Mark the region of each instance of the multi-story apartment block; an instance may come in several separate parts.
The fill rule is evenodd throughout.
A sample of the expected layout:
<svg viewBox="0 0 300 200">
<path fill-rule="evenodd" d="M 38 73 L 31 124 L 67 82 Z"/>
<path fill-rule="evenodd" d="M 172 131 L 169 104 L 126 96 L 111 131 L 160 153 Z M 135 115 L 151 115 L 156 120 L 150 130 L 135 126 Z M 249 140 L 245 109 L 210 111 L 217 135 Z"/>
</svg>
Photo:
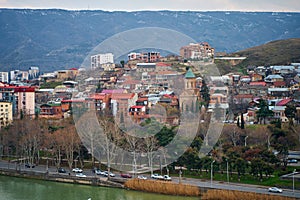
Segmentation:
<svg viewBox="0 0 300 200">
<path fill-rule="evenodd" d="M 29 79 L 29 75 L 28 71 L 27 71 L 13 70 L 15 71 L 10 71 L 10 81 L 25 81 Z"/>
<path fill-rule="evenodd" d="M 15 95 L 17 98 L 16 105 L 18 113 L 19 113 L 23 112 L 24 114 L 29 115 L 31 116 L 35 114 L 35 88 L 31 87 L 16 87 L 14 90 Z"/>
<path fill-rule="evenodd" d="M 57 78 L 57 79 L 63 81 L 61 80 L 75 79 L 75 77 L 76 77 L 78 73 L 78 69 L 74 68 L 72 68 L 68 70 L 60 70 L 55 73 Z"/>
<path fill-rule="evenodd" d="M 13 117 L 12 104 L 11 102 L 0 101 L 0 130 L 1 128 L 1 127 L 6 126 L 12 122 L 13 121 Z"/>
<path fill-rule="evenodd" d="M 189 45 L 185 46 L 180 49 L 180 56 L 186 59 L 201 59 L 210 58 L 214 57 L 214 48 L 213 48 L 206 42 L 202 42 L 204 43 L 190 43 Z"/>
<path fill-rule="evenodd" d="M 1 86 L 0 84 L 0 100 L 3 101 L 12 103 L 12 111 L 14 116 L 18 117 L 22 111 L 25 115 L 34 115 L 35 113 L 35 89 L 34 87 L 20 86 L 16 86 L 6 85 L 2 84 Z"/>
<path fill-rule="evenodd" d="M 0 82 L 7 83 L 9 82 L 9 73 L 7 72 L 0 72 Z"/>
<path fill-rule="evenodd" d="M 140 53 L 132 52 L 129 54 L 128 55 L 128 59 L 129 61 L 136 60 L 148 63 L 149 62 L 154 62 L 158 61 L 161 57 L 160 52 L 144 52 Z"/>
<path fill-rule="evenodd" d="M 39 75 L 39 67 L 30 67 L 29 70 L 29 78 L 32 79 L 37 78 Z"/>
<path fill-rule="evenodd" d="M 114 55 L 111 53 L 106 53 L 104 54 L 99 54 L 91 56 L 91 68 L 93 69 L 97 68 L 102 67 L 103 64 L 114 63 Z"/>
</svg>

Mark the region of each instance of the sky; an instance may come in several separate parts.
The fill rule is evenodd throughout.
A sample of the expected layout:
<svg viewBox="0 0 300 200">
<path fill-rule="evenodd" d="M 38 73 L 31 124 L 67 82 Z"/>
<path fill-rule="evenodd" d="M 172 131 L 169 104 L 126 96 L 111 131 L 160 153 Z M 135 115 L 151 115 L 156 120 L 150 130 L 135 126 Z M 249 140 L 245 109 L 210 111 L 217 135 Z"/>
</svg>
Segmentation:
<svg viewBox="0 0 300 200">
<path fill-rule="evenodd" d="M 167 10 L 188 11 L 186 10 L 195 11 L 260 11 L 283 12 L 300 12 L 300 5 L 299 0 L 0 0 L 0 8 L 23 8 L 42 9 L 55 8 L 71 10 L 95 10 L 118 11 L 129 11 L 152 10 Z"/>
</svg>

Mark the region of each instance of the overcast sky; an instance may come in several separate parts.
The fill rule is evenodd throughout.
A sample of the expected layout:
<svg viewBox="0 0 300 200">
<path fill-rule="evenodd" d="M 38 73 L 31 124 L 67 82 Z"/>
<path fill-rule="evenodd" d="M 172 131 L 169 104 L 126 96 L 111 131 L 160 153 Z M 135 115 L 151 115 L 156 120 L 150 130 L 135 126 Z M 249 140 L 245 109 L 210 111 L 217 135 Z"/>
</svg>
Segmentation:
<svg viewBox="0 0 300 200">
<path fill-rule="evenodd" d="M 0 8 L 57 8 L 75 10 L 84 10 L 91 9 L 89 10 L 126 11 L 149 10 L 180 10 L 203 11 L 210 11 L 214 10 L 227 11 L 272 11 L 283 12 L 287 11 L 296 12 L 300 12 L 300 0 L 0 0 Z"/>
</svg>

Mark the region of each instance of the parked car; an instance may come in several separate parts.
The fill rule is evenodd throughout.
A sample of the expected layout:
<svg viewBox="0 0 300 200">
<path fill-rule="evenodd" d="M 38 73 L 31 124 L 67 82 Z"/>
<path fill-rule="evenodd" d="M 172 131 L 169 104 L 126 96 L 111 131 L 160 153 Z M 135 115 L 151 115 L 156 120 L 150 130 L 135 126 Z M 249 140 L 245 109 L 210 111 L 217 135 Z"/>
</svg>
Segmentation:
<svg viewBox="0 0 300 200">
<path fill-rule="evenodd" d="M 110 177 L 115 177 L 115 174 L 111 172 L 109 174 Z M 108 171 L 104 171 L 104 176 L 108 177 Z"/>
<path fill-rule="evenodd" d="M 99 170 L 101 169 L 97 169 L 96 171 L 95 169 L 95 173 L 98 175 L 103 175 L 104 177 L 105 173 L 106 172 Z"/>
<path fill-rule="evenodd" d="M 276 187 L 272 187 L 268 189 L 269 192 L 280 193 L 284 192 L 283 191 L 282 189 Z"/>
<path fill-rule="evenodd" d="M 120 174 L 122 178 L 131 178 L 133 177 L 129 174 L 126 174 L 122 173 Z"/>
<path fill-rule="evenodd" d="M 76 173 L 76 177 L 87 177 L 85 174 L 81 173 Z"/>
<path fill-rule="evenodd" d="M 296 159 L 290 159 L 286 162 L 291 163 L 298 163 L 298 160 Z"/>
<path fill-rule="evenodd" d="M 58 168 L 58 173 L 66 173 L 66 170 L 63 168 Z"/>
<path fill-rule="evenodd" d="M 25 167 L 28 168 L 35 168 L 35 165 L 34 164 L 26 163 L 25 162 Z"/>
<path fill-rule="evenodd" d="M 160 180 L 164 180 L 164 177 L 158 174 L 153 174 L 152 173 L 151 178 Z"/>
<path fill-rule="evenodd" d="M 165 175 L 163 176 L 164 180 L 168 181 L 172 181 L 172 178 L 170 177 L 171 176 Z"/>
<path fill-rule="evenodd" d="M 82 173 L 83 171 L 83 170 L 79 168 L 76 168 L 72 169 L 72 172 L 78 173 Z"/>
<path fill-rule="evenodd" d="M 140 175 L 136 178 L 143 180 L 146 180 L 148 178 L 142 175 Z"/>
</svg>

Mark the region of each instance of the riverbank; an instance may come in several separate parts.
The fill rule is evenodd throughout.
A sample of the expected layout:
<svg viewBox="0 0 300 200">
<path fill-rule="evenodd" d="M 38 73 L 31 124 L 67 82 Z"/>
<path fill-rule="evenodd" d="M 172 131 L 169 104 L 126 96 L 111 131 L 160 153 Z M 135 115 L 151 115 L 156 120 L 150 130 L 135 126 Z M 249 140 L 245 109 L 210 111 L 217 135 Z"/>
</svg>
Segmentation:
<svg viewBox="0 0 300 200">
<path fill-rule="evenodd" d="M 145 180 L 147 184 L 139 184 L 143 187 L 136 187 L 136 185 L 131 185 L 134 187 L 128 187 L 128 183 L 126 186 L 126 182 L 134 181 L 138 181 L 138 179 L 126 179 L 119 177 L 111 177 L 109 181 L 106 177 L 102 177 L 94 175 L 93 176 L 91 172 L 85 171 L 91 174 L 86 177 L 79 177 L 75 176 L 75 173 L 59 173 L 54 169 L 52 167 L 50 173 L 47 167 L 40 165 L 33 168 L 24 168 L 24 166 L 17 166 L 14 162 L 14 164 L 7 162 L 2 162 L 2 166 L 0 168 L 0 175 L 11 176 L 15 177 L 35 179 L 55 182 L 68 183 L 82 185 L 97 186 L 101 186 L 113 188 L 119 188 L 154 193 L 163 194 L 167 194 L 175 196 L 183 195 L 184 196 L 191 196 L 186 194 L 180 194 L 176 191 L 180 191 L 176 187 L 180 185 L 175 176 L 172 181 L 173 187 L 170 186 L 169 182 L 161 181 L 162 186 L 158 188 L 158 182 L 154 180 Z M 207 194 L 209 191 L 213 191 L 216 189 L 220 191 L 224 191 L 227 195 L 230 192 L 225 191 L 233 191 L 229 194 L 231 194 L 236 192 L 257 194 L 257 196 L 264 195 L 264 196 L 273 197 L 268 192 L 266 187 L 257 186 L 253 185 L 235 184 L 235 183 L 226 184 L 214 181 L 215 182 L 203 181 L 195 179 L 184 178 L 181 183 L 195 188 L 200 191 L 200 196 Z M 279 194 L 288 197 L 295 197 L 300 198 L 300 192 L 298 191 L 295 193 L 291 191 L 286 191 L 285 189 L 284 194 Z M 167 187 L 173 192 L 169 193 L 165 193 Z M 146 189 L 145 186 L 150 185 L 153 190 Z M 287 199 L 286 197 L 281 199 Z"/>
<path fill-rule="evenodd" d="M 0 175 L 10 176 L 24 178 L 38 179 L 39 180 L 50 181 L 66 183 L 79 184 L 95 186 L 111 187 L 120 188 L 124 188 L 124 184 L 121 183 L 108 180 L 103 180 L 97 177 L 80 177 L 72 176 L 68 174 L 61 174 L 45 172 L 33 171 L 23 171 L 11 169 L 1 169 L 0 171 Z"/>
</svg>

